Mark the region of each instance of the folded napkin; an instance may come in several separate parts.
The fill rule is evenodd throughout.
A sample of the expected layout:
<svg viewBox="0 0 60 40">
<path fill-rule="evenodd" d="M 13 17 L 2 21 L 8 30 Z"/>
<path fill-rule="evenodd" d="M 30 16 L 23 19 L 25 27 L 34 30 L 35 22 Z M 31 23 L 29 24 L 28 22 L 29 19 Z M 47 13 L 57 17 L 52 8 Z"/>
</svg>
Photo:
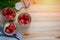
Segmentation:
<svg viewBox="0 0 60 40">
<path fill-rule="evenodd" d="M 5 35 L 4 34 L 2 30 L 4 29 L 1 27 L 0 28 L 0 40 L 19 40 L 17 39 L 22 40 L 23 40 L 23 39 L 20 33 L 18 32 L 16 32 L 16 37 L 12 36 L 13 37 L 9 37 Z"/>
</svg>

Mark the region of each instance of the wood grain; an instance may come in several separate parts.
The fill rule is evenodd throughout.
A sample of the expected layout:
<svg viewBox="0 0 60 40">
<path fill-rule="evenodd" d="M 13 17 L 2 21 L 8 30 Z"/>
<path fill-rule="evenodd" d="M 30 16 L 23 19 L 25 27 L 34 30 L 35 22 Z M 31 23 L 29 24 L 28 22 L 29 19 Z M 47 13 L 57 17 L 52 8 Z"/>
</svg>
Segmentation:
<svg viewBox="0 0 60 40">
<path fill-rule="evenodd" d="M 27 27 L 23 27 L 19 26 L 18 28 L 20 32 L 24 38 L 26 40 L 60 40 L 59 37 L 60 39 L 60 7 L 55 5 L 51 6 L 53 5 L 48 6 L 48 5 L 43 6 L 43 5 L 39 6 L 30 6 L 30 7 L 27 12 L 30 14 L 32 19 L 31 24 Z M 17 13 L 21 13 L 22 10 L 21 10 Z"/>
</svg>

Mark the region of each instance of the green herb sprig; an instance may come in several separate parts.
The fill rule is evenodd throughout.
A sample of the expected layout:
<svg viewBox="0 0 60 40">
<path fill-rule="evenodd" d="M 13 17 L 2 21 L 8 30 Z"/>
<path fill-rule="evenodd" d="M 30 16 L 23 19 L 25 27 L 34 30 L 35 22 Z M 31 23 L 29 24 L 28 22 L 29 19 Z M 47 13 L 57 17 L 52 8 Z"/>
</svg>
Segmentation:
<svg viewBox="0 0 60 40">
<path fill-rule="evenodd" d="M 15 3 L 21 1 L 19 0 L 0 0 L 0 10 L 1 10 L 6 7 L 10 7 L 14 8 L 15 7 Z"/>
</svg>

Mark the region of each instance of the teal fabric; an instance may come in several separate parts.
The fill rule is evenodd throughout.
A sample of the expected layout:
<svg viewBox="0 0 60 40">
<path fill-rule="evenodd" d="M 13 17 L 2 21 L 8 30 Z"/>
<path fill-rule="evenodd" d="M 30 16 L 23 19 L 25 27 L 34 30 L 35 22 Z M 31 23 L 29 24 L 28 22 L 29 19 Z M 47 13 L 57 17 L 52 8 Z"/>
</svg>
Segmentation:
<svg viewBox="0 0 60 40">
<path fill-rule="evenodd" d="M 21 34 L 19 32 L 16 32 L 16 37 L 18 37 L 16 38 L 14 36 L 9 37 L 7 36 L 3 33 L 2 29 L 3 30 L 3 28 L 2 27 L 0 27 L 0 40 L 18 40 L 19 39 L 19 40 L 23 40 L 23 38 L 22 37 Z M 17 38 L 19 38 L 17 39 Z"/>
</svg>

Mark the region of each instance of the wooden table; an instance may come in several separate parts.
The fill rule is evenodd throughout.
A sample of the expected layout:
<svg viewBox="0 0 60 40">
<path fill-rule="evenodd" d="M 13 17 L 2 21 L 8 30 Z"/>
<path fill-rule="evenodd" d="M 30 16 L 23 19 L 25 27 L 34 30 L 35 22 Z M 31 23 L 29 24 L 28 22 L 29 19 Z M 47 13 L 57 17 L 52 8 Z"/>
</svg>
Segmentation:
<svg viewBox="0 0 60 40">
<path fill-rule="evenodd" d="M 29 10 L 28 8 L 28 13 L 30 14 L 32 19 L 31 24 L 27 27 L 23 27 L 19 26 L 19 28 L 18 28 L 20 32 L 24 38 L 26 40 L 60 40 L 59 37 L 60 39 L 60 7 L 55 5 L 44 5 L 46 6 L 42 5 L 40 6 L 36 5 L 38 6 L 30 6 Z M 20 10 L 18 13 L 20 13 L 22 11 Z"/>
</svg>

